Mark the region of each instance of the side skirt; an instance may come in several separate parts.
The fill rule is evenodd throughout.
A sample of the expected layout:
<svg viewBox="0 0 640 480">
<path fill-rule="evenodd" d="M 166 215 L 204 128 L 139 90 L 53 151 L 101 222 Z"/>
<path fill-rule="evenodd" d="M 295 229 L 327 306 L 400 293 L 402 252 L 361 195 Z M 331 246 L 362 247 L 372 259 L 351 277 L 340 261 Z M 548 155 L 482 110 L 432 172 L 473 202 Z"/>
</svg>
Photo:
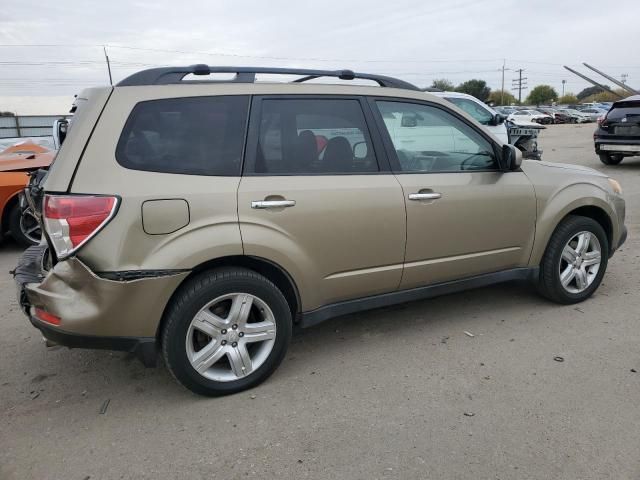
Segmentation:
<svg viewBox="0 0 640 480">
<path fill-rule="evenodd" d="M 300 317 L 299 326 L 303 328 L 314 326 L 331 318 L 367 310 L 434 297 L 509 281 L 520 280 L 534 280 L 538 278 L 539 266 L 529 268 L 519 268 L 492 273 L 480 275 L 460 280 L 451 281 L 427 286 L 404 290 L 330 304 L 308 312 L 303 312 Z"/>
</svg>

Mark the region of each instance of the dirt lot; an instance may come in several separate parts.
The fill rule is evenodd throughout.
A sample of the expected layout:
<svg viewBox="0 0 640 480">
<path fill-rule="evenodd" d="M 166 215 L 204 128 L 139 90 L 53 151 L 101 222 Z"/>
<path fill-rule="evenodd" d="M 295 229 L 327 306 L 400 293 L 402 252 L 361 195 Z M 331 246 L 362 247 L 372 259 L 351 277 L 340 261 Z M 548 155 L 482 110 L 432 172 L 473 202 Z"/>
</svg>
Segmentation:
<svg viewBox="0 0 640 480">
<path fill-rule="evenodd" d="M 544 132 L 541 142 L 546 160 L 581 164 L 603 170 L 621 180 L 627 200 L 630 240 L 613 258 L 603 284 L 593 299 L 576 306 L 559 307 L 540 298 L 526 285 L 508 284 L 336 319 L 296 335 L 286 361 L 269 381 L 250 392 L 219 399 L 198 398 L 176 385 L 164 368 L 146 369 L 126 354 L 95 351 L 46 350 L 37 333 L 18 310 L 13 282 L 7 273 L 15 264 L 20 250 L 9 243 L 0 247 L 0 369 L 0 479 L 9 479 L 267 478 L 596 479 L 640 479 L 640 294 L 640 158 L 625 161 L 618 167 L 604 167 L 592 151 L 592 125 L 553 126 Z M 110 400 L 105 414 L 99 413 L 105 401 Z"/>
</svg>

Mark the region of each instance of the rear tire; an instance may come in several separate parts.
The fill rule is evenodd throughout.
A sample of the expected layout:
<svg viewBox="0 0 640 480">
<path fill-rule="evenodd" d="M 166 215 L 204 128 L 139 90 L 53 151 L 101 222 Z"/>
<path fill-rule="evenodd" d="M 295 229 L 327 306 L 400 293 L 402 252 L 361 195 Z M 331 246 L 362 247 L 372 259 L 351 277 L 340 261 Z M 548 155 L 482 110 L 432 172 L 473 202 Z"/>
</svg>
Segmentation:
<svg viewBox="0 0 640 480">
<path fill-rule="evenodd" d="M 254 387 L 268 378 L 277 368 L 285 356 L 292 335 L 292 320 L 290 307 L 282 293 L 271 281 L 251 270 L 240 268 L 224 268 L 201 273 L 186 282 L 174 297 L 168 309 L 165 325 L 161 334 L 163 355 L 168 368 L 177 381 L 190 390 L 200 395 L 213 396 L 231 394 Z"/>
<path fill-rule="evenodd" d="M 599 156 L 601 162 L 606 165 L 616 165 L 620 163 L 624 159 L 623 155 L 618 154 L 600 153 Z"/>
<path fill-rule="evenodd" d="M 607 235 L 601 225 L 591 218 L 579 216 L 569 216 L 558 225 L 550 239 L 541 263 L 538 285 L 539 292 L 545 297 L 555 302 L 563 304 L 571 304 L 583 301 L 590 297 L 599 286 L 607 268 L 609 247 Z"/>
</svg>

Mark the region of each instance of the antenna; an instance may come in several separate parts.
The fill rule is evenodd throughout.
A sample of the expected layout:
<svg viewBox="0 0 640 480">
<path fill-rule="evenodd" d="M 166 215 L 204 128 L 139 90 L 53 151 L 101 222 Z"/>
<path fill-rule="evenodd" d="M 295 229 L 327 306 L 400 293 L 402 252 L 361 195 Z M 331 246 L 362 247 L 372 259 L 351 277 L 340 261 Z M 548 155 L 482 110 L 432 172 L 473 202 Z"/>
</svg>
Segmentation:
<svg viewBox="0 0 640 480">
<path fill-rule="evenodd" d="M 109 58 L 107 54 L 106 47 L 107 46 L 103 46 L 103 50 L 106 61 L 108 72 L 110 85 L 113 85 L 112 75 L 111 71 Z"/>
</svg>

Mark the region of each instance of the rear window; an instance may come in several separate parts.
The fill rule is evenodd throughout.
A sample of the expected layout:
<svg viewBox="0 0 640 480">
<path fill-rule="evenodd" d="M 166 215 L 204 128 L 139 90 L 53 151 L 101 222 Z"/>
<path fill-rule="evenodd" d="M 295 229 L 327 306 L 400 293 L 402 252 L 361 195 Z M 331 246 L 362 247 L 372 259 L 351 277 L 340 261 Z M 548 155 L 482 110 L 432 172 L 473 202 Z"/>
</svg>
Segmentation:
<svg viewBox="0 0 640 480">
<path fill-rule="evenodd" d="M 221 176 L 235 176 L 240 174 L 248 108 L 248 96 L 218 96 L 214 97 L 197 97 L 165 99 L 141 102 L 135 106 L 126 123 L 116 148 L 116 160 L 124 167 L 137 170 L 181 174 Z"/>
<path fill-rule="evenodd" d="M 623 118 L 628 117 L 634 116 L 635 117 L 640 116 L 640 102 L 632 103 L 628 102 L 619 107 L 615 105 L 612 110 L 609 111 L 607 115 L 607 119 L 612 120 L 619 120 Z"/>
</svg>

